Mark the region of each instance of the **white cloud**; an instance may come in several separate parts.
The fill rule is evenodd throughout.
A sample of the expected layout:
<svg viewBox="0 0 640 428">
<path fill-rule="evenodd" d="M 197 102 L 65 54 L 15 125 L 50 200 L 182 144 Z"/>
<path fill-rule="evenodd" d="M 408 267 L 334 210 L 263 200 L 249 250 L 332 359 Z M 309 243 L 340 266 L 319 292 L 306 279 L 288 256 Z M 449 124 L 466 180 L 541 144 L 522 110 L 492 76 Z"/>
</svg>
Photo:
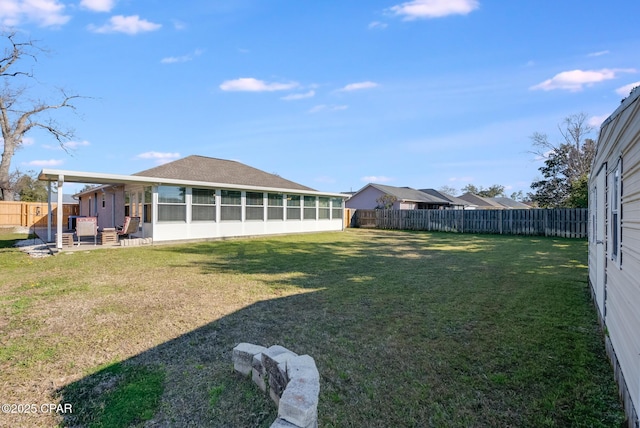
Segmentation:
<svg viewBox="0 0 640 428">
<path fill-rule="evenodd" d="M 85 140 L 81 141 L 70 141 L 62 144 L 43 144 L 41 147 L 48 150 L 67 150 L 69 149 L 74 150 L 80 147 L 85 146 L 89 146 L 90 144 L 88 141 Z"/>
<path fill-rule="evenodd" d="M 369 29 L 380 29 L 378 30 L 384 29 L 388 27 L 388 24 L 382 22 L 376 21 L 372 21 L 368 26 Z"/>
<path fill-rule="evenodd" d="M 636 81 L 638 82 L 631 83 L 623 86 L 619 88 L 614 91 L 619 95 L 625 97 L 627 97 L 630 93 L 632 89 L 638 86 L 640 86 L 640 81 Z"/>
<path fill-rule="evenodd" d="M 343 91 L 347 92 L 365 89 L 373 88 L 379 86 L 377 83 L 369 81 L 364 81 L 366 82 L 360 82 L 356 83 L 348 84 L 339 91 Z"/>
<path fill-rule="evenodd" d="M 531 87 L 530 90 L 541 90 L 548 91 L 557 89 L 568 90 L 574 92 L 580 91 L 586 86 L 592 86 L 593 84 L 616 78 L 619 73 L 635 73 L 636 69 L 603 69 L 599 70 L 574 70 L 562 72 L 557 74 L 552 78 Z"/>
<path fill-rule="evenodd" d="M 0 22 L 3 26 L 14 27 L 25 21 L 33 22 L 42 27 L 59 26 L 66 24 L 72 17 L 64 14 L 65 5 L 55 0 L 0 0 Z"/>
<path fill-rule="evenodd" d="M 229 80 L 225 81 L 219 86 L 221 90 L 226 91 L 264 92 L 268 92 L 293 89 L 299 86 L 297 82 L 281 83 L 270 83 L 253 78 L 238 78 L 240 79 Z"/>
<path fill-rule="evenodd" d="M 345 110 L 349 107 L 346 105 L 327 105 L 321 104 L 323 105 L 319 105 L 315 106 L 309 110 L 309 113 L 318 113 L 324 111 L 338 111 Z"/>
<path fill-rule="evenodd" d="M 54 159 L 50 159 L 48 160 L 35 160 L 23 163 L 23 165 L 31 166 L 46 167 L 58 166 L 62 164 L 63 164 L 63 160 Z"/>
<path fill-rule="evenodd" d="M 71 141 L 64 143 L 64 147 L 68 149 L 76 149 L 79 147 L 89 146 L 90 144 L 88 141 L 84 140 L 82 141 Z"/>
<path fill-rule="evenodd" d="M 599 128 L 602 124 L 609 116 L 609 114 L 604 114 L 606 115 L 596 116 L 592 116 L 588 121 L 588 125 L 597 128 Z"/>
<path fill-rule="evenodd" d="M 143 32 L 155 31 L 161 28 L 161 24 L 153 23 L 144 19 L 140 19 L 138 15 L 127 16 L 117 15 L 110 18 L 107 24 L 99 27 L 92 25 L 88 27 L 90 31 L 97 33 L 123 33 L 133 35 Z"/>
<path fill-rule="evenodd" d="M 479 2 L 476 0 L 413 0 L 391 7 L 389 10 L 392 14 L 403 17 L 403 20 L 427 19 L 444 17 L 450 15 L 466 15 L 479 7 Z"/>
<path fill-rule="evenodd" d="M 606 50 L 602 50 L 604 51 L 601 51 L 590 53 L 586 56 L 591 57 L 596 57 L 606 55 L 610 53 L 610 51 Z"/>
<path fill-rule="evenodd" d="M 183 30 L 187 28 L 187 24 L 181 21 L 175 20 L 173 21 L 174 29 L 175 29 L 179 31 Z"/>
<path fill-rule="evenodd" d="M 160 62 L 164 64 L 180 63 L 192 61 L 194 58 L 199 56 L 205 51 L 201 49 L 196 49 L 194 52 L 186 55 L 174 57 L 167 57 L 163 58 Z"/>
<path fill-rule="evenodd" d="M 150 151 L 139 154 L 135 157 L 136 159 L 155 160 L 159 164 L 167 163 L 180 157 L 180 153 L 176 152 L 162 152 Z"/>
<path fill-rule="evenodd" d="M 390 177 L 384 176 L 365 176 L 361 178 L 361 181 L 369 183 L 384 183 L 393 181 L 394 179 Z"/>
<path fill-rule="evenodd" d="M 315 90 L 311 90 L 305 93 L 291 94 L 283 97 L 280 99 L 287 101 L 298 100 L 303 99 L 310 98 L 315 96 Z"/>
<path fill-rule="evenodd" d="M 81 0 L 80 5 L 81 7 L 97 12 L 110 12 L 115 5 L 116 0 Z"/>
<path fill-rule="evenodd" d="M 452 182 L 469 183 L 473 182 L 474 178 L 475 177 L 469 176 L 465 176 L 461 177 L 453 177 L 449 178 L 449 181 Z"/>
</svg>

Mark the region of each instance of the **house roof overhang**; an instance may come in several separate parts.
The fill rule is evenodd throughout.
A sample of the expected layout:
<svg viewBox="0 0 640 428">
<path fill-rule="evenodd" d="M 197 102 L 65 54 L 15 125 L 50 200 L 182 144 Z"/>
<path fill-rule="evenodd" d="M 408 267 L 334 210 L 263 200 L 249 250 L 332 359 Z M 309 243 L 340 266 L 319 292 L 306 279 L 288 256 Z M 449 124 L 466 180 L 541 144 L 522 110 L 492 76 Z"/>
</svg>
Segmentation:
<svg viewBox="0 0 640 428">
<path fill-rule="evenodd" d="M 168 185 L 195 187 L 220 188 L 242 190 L 273 192 L 282 193 L 337 197 L 347 199 L 348 195 L 337 193 L 306 190 L 241 185 L 237 184 L 219 183 L 196 181 L 139 176 L 101 173 L 91 172 L 85 172 L 51 169 L 43 169 L 38 176 L 38 180 L 45 181 L 102 184 L 106 185 L 125 184 Z"/>
</svg>

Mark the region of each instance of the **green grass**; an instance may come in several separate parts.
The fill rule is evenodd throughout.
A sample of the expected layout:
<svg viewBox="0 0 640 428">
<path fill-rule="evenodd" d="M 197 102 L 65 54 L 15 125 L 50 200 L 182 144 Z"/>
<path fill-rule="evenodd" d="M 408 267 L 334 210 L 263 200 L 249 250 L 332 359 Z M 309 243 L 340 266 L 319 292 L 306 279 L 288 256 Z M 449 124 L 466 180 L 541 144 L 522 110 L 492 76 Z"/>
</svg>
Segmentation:
<svg viewBox="0 0 640 428">
<path fill-rule="evenodd" d="M 232 372 L 231 349 L 238 343 L 277 344 L 314 357 L 321 375 L 319 422 L 322 427 L 429 426 L 616 427 L 624 420 L 587 284 L 586 241 L 578 240 L 482 235 L 350 230 L 343 232 L 82 252 L 35 260 L 0 243 L 0 261 L 4 268 L 0 283 L 0 382 L 7 387 L 0 391 L 0 402 L 60 401 L 74 405 L 73 415 L 11 420 L 11 426 L 49 426 L 53 423 L 74 426 L 111 426 L 108 408 L 123 416 L 133 409 L 124 426 L 142 426 L 145 420 L 160 426 L 269 427 L 278 410 L 251 381 Z M 133 395 L 149 397 L 149 406 L 130 400 Z M 50 389 L 34 389 L 31 385 L 49 382 Z"/>
<path fill-rule="evenodd" d="M 162 369 L 143 366 L 123 366 L 119 362 L 100 370 L 91 377 L 89 382 L 74 385 L 69 388 L 68 396 L 73 398 L 73 402 L 67 401 L 74 409 L 74 413 L 84 415 L 81 419 L 83 425 L 91 427 L 111 427 L 115 428 L 133 426 L 152 419 L 158 409 L 164 386 L 165 373 Z"/>
</svg>

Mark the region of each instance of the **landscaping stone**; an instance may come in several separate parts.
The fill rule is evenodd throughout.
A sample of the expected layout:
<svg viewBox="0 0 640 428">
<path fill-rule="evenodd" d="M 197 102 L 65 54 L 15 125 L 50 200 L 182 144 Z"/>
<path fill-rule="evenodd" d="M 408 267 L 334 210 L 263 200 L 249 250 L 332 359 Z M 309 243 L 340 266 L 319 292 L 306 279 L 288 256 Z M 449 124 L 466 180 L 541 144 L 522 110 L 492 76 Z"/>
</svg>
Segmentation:
<svg viewBox="0 0 640 428">
<path fill-rule="evenodd" d="M 281 418 L 277 418 L 270 427 L 271 428 L 316 428 L 318 427 L 317 420 L 314 424 L 307 426 L 309 427 L 300 427 L 297 425 L 289 422 Z"/>
<path fill-rule="evenodd" d="M 284 374 L 282 369 L 278 367 L 279 364 L 284 363 L 292 357 L 298 356 L 295 353 L 279 345 L 273 345 L 263 352 L 262 353 L 262 362 L 267 373 L 269 381 L 269 394 L 273 401 L 278 405 L 279 399 L 287 384 L 288 380 L 286 376 L 286 367 L 285 365 Z"/>
<path fill-rule="evenodd" d="M 267 391 L 267 378 L 269 387 L 269 394 L 278 407 L 278 418 L 272 423 L 271 428 L 317 428 L 317 411 L 320 387 L 318 371 L 313 358 L 308 355 L 299 355 L 279 345 L 274 345 L 268 348 L 248 343 L 240 343 L 233 350 L 233 357 L 234 369 L 245 376 L 251 373 L 253 382 L 263 391 Z"/>
<path fill-rule="evenodd" d="M 252 380 L 263 392 L 267 392 L 267 386 L 265 380 L 266 371 L 262 362 L 262 353 L 259 353 L 253 356 L 252 365 Z"/>
<path fill-rule="evenodd" d="M 289 382 L 281 397 L 279 402 L 278 413 L 279 417 L 300 427 L 306 427 L 311 426 L 317 422 L 317 411 L 319 391 L 319 382 L 314 380 L 310 381 L 304 378 L 299 378 Z"/>
<path fill-rule="evenodd" d="M 252 364 L 254 355 L 267 351 L 265 347 L 248 343 L 239 343 L 233 350 L 232 358 L 233 358 L 234 369 L 245 376 L 252 372 Z"/>
<path fill-rule="evenodd" d="M 290 359 L 287 364 L 287 376 L 289 380 L 304 378 L 310 381 L 315 380 L 319 382 L 319 374 L 314 359 L 308 355 L 300 355 L 302 356 L 297 356 Z"/>
</svg>

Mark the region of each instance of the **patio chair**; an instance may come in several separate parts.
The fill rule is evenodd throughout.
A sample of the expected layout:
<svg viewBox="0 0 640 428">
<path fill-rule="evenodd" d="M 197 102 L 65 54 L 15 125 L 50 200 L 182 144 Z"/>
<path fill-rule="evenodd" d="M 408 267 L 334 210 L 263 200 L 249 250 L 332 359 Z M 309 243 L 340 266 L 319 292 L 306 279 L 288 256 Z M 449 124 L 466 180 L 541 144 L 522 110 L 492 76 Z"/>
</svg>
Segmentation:
<svg viewBox="0 0 640 428">
<path fill-rule="evenodd" d="M 125 220 L 123 225 L 116 228 L 116 230 L 118 237 L 125 237 L 130 238 L 130 234 L 137 233 L 140 223 L 140 217 L 133 217 L 125 216 Z"/>
<path fill-rule="evenodd" d="M 76 235 L 78 239 L 78 246 L 80 246 L 81 241 L 81 237 L 86 236 L 93 236 L 94 240 L 94 245 L 97 245 L 97 238 L 98 232 L 97 221 L 97 217 L 78 217 L 76 220 Z"/>
</svg>

